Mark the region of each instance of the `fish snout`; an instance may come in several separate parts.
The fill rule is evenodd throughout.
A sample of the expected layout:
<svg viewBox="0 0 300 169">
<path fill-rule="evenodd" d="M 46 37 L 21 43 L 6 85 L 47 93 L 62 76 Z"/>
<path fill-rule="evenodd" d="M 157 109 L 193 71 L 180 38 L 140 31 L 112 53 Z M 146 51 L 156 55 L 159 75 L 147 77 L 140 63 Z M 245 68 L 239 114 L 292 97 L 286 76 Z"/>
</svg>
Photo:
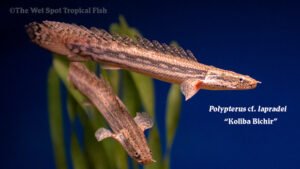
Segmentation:
<svg viewBox="0 0 300 169">
<path fill-rule="evenodd" d="M 249 76 L 248 76 L 245 78 L 246 82 L 246 86 L 249 86 L 246 88 L 250 89 L 253 89 L 257 87 L 258 84 L 261 84 L 261 82 Z"/>
<path fill-rule="evenodd" d="M 152 159 L 148 159 L 141 162 L 143 165 L 151 164 L 152 163 L 157 162 L 151 158 Z"/>
<path fill-rule="evenodd" d="M 262 82 L 255 80 L 251 83 L 250 84 L 251 88 L 256 88 L 258 84 L 262 84 L 260 83 Z"/>
</svg>

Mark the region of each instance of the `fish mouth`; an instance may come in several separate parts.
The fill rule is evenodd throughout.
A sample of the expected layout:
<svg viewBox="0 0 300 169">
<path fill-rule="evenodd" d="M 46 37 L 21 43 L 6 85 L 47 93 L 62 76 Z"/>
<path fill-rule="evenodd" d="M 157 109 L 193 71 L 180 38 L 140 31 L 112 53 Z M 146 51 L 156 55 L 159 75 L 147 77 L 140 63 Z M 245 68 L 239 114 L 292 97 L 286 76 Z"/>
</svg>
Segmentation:
<svg viewBox="0 0 300 169">
<path fill-rule="evenodd" d="M 261 81 L 255 80 L 253 78 L 253 82 L 249 84 L 249 88 L 247 89 L 253 89 L 257 87 L 257 85 L 263 83 Z"/>
<path fill-rule="evenodd" d="M 245 89 L 252 89 L 256 88 L 258 84 L 261 84 L 261 81 L 259 81 L 249 76 L 244 76 L 244 80 L 245 80 L 249 82 L 245 84 Z"/>
<path fill-rule="evenodd" d="M 153 159 L 149 159 L 151 160 L 147 160 L 140 162 L 144 165 L 151 164 L 151 163 L 155 163 L 157 161 Z"/>
<path fill-rule="evenodd" d="M 261 84 L 262 82 L 255 79 L 254 78 L 254 82 L 253 83 L 257 85 L 257 84 Z"/>
</svg>

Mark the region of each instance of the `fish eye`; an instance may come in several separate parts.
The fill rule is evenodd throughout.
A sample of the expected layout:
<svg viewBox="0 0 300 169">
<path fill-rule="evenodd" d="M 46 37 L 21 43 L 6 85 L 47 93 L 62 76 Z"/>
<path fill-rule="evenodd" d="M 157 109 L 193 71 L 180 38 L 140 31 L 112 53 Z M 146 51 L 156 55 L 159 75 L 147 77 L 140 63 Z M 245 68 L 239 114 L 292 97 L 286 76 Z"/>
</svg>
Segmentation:
<svg viewBox="0 0 300 169">
<path fill-rule="evenodd" d="M 239 81 L 242 82 L 245 80 L 242 78 L 240 78 Z"/>
<path fill-rule="evenodd" d="M 135 158 L 139 159 L 140 158 L 140 154 L 137 152 L 135 152 L 135 156 L 134 154 Z"/>
</svg>

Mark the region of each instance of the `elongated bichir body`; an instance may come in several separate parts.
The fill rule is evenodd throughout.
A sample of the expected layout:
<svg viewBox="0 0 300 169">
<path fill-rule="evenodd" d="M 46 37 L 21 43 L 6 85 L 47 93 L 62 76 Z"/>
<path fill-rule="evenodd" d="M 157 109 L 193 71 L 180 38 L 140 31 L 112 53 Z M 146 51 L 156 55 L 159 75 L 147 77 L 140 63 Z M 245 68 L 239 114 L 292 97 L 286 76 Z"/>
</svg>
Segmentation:
<svg viewBox="0 0 300 169">
<path fill-rule="evenodd" d="M 110 127 L 111 127 L 112 131 L 104 128 L 100 128 L 96 133 L 96 138 L 100 141 L 106 138 L 111 137 L 115 139 L 120 142 L 129 155 L 133 158 L 138 162 L 143 164 L 147 164 L 153 162 L 152 156 L 145 137 L 143 131 L 148 128 L 152 127 L 153 123 L 151 118 L 145 113 L 137 113 L 137 116 L 135 118 L 131 117 L 128 111 L 125 106 L 118 97 L 114 94 L 113 90 L 109 84 L 103 79 L 98 77 L 94 74 L 89 72 L 89 70 L 81 63 L 71 63 L 69 70 L 68 79 L 75 87 L 78 90 L 90 100 L 101 113 L 106 120 Z"/>
<path fill-rule="evenodd" d="M 160 80 L 172 83 L 176 83 L 181 85 L 181 89 L 187 100 L 193 96 L 200 88 L 211 90 L 242 90 L 255 88 L 258 82 L 254 79 L 248 76 L 202 64 L 196 60 L 191 51 L 186 51 L 179 47 L 171 46 L 154 41 L 151 42 L 144 38 L 139 38 L 135 41 L 127 37 L 113 36 L 103 30 L 94 28 L 88 29 L 84 27 L 59 22 L 45 21 L 41 23 L 32 23 L 26 26 L 27 31 L 33 42 L 51 51 L 62 55 L 66 55 L 71 61 L 78 61 L 93 60 L 110 67 L 121 68 L 147 75 Z"/>
</svg>

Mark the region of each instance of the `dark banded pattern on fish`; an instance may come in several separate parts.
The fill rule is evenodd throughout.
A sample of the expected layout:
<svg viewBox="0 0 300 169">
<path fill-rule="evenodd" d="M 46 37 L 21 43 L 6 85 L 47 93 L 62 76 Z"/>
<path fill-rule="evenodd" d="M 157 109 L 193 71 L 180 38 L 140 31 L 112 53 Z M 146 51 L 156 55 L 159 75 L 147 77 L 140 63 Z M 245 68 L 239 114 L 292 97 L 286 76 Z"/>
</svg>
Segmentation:
<svg viewBox="0 0 300 169">
<path fill-rule="evenodd" d="M 107 129 L 103 128 L 98 129 L 95 135 L 98 141 L 100 141 L 106 138 L 111 137 L 120 142 L 129 155 L 133 158 L 138 162 L 143 164 L 147 164 L 153 162 L 152 155 L 150 150 L 147 144 L 145 136 L 143 132 L 145 130 L 152 127 L 153 122 L 149 115 L 145 113 L 137 113 L 137 116 L 133 119 L 130 115 L 127 109 L 120 99 L 114 94 L 113 90 L 106 80 L 99 78 L 94 74 L 93 74 L 81 63 L 71 63 L 69 68 L 68 79 L 75 87 L 78 90 L 90 100 L 96 107 L 106 120 L 112 130 Z"/>
<path fill-rule="evenodd" d="M 176 83 L 181 85 L 181 89 L 187 100 L 193 96 L 199 89 L 218 90 L 237 90 L 254 89 L 259 82 L 248 76 L 206 65 L 198 62 L 193 53 L 189 50 L 185 50 L 180 47 L 171 46 L 155 41 L 151 41 L 142 37 L 138 37 L 134 40 L 127 37 L 122 37 L 118 35 L 112 35 L 104 30 L 94 28 L 88 29 L 82 26 L 50 21 L 45 21 L 41 23 L 34 22 L 25 27 L 33 42 L 53 52 L 66 56 L 72 61 L 81 61 L 92 60 L 106 65 L 106 68 L 110 66 L 116 68 L 121 68 L 144 74 L 160 80 L 172 83 Z"/>
</svg>

